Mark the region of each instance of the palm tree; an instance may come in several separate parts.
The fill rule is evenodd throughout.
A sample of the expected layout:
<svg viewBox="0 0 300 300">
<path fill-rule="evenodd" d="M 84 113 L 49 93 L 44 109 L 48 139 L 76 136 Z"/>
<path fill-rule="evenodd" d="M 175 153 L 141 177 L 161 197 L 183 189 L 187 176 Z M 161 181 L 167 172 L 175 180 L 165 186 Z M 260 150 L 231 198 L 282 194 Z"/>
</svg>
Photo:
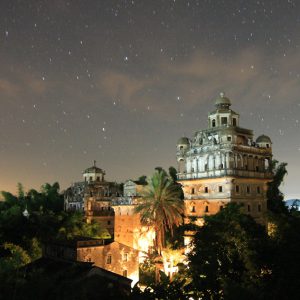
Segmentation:
<svg viewBox="0 0 300 300">
<path fill-rule="evenodd" d="M 183 219 L 182 215 L 184 210 L 184 204 L 181 198 L 181 187 L 171 179 L 163 169 L 157 169 L 151 178 L 147 179 L 148 183 L 142 195 L 142 199 L 135 210 L 136 213 L 140 213 L 141 222 L 143 225 L 152 226 L 156 232 L 155 245 L 156 249 L 160 254 L 165 245 L 165 235 L 167 231 L 170 231 L 172 237 L 174 226 L 178 226 L 182 223 Z"/>
</svg>

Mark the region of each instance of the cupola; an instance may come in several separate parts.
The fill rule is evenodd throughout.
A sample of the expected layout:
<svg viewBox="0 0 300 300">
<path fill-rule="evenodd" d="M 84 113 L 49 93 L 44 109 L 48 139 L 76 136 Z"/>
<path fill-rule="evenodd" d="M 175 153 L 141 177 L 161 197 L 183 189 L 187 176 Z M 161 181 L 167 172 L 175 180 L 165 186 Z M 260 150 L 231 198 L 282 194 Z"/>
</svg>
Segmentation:
<svg viewBox="0 0 300 300">
<path fill-rule="evenodd" d="M 83 177 L 85 182 L 95 182 L 104 181 L 104 179 L 105 171 L 100 168 L 99 169 L 96 165 L 96 161 L 94 161 L 94 165 L 93 166 L 86 169 L 83 173 Z"/>
<path fill-rule="evenodd" d="M 263 148 L 271 148 L 272 142 L 270 138 L 271 137 L 269 137 L 265 135 L 260 135 L 256 140 L 256 145 L 257 143 L 258 147 Z"/>
</svg>

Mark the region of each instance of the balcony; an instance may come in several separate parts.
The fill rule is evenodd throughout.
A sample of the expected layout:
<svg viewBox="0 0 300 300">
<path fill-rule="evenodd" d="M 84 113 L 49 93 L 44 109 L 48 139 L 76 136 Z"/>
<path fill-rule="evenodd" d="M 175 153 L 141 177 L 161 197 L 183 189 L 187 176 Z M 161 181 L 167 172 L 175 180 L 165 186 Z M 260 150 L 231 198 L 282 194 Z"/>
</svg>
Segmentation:
<svg viewBox="0 0 300 300">
<path fill-rule="evenodd" d="M 251 171 L 247 170 L 227 169 L 229 170 L 224 169 L 220 170 L 218 168 L 214 170 L 205 171 L 201 172 L 185 173 L 180 173 L 176 176 L 178 176 L 178 180 L 186 180 L 204 178 L 214 178 L 230 176 L 237 177 L 251 178 L 272 179 L 273 175 L 272 173 L 267 171 L 263 172 Z"/>
</svg>

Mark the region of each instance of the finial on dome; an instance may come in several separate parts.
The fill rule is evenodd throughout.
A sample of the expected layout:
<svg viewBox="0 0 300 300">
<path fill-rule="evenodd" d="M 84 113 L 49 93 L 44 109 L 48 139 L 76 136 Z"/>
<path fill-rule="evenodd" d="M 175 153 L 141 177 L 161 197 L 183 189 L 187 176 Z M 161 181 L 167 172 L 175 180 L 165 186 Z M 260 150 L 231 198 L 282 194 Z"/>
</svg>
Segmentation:
<svg viewBox="0 0 300 300">
<path fill-rule="evenodd" d="M 225 97 L 225 93 L 224 92 L 220 92 L 219 96 L 221 97 L 217 98 L 215 103 L 216 107 L 220 108 L 224 108 L 227 109 L 231 106 L 231 102 L 229 98 Z"/>
<path fill-rule="evenodd" d="M 96 160 L 94 160 L 94 167 L 96 167 Z"/>
</svg>

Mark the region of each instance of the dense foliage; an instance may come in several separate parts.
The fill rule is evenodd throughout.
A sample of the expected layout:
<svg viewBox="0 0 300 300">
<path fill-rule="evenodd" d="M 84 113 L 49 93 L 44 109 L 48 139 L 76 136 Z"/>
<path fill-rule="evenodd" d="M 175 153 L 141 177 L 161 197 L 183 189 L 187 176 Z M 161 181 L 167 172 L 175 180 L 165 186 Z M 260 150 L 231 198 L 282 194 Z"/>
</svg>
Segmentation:
<svg viewBox="0 0 300 300">
<path fill-rule="evenodd" d="M 55 183 L 52 185 L 48 184 L 43 185 L 40 192 L 32 189 L 25 193 L 21 184 L 18 184 L 18 195 L 16 196 L 6 192 L 2 192 L 4 200 L 0 202 L 0 276 L 29 262 L 35 260 L 41 256 L 41 242 L 56 238 L 67 239 L 76 236 L 97 236 L 100 229 L 97 224 L 87 224 L 84 220 L 82 213 L 68 213 L 63 210 L 63 196 L 59 191 L 59 184 Z M 29 216 L 23 215 L 27 209 Z"/>
</svg>

